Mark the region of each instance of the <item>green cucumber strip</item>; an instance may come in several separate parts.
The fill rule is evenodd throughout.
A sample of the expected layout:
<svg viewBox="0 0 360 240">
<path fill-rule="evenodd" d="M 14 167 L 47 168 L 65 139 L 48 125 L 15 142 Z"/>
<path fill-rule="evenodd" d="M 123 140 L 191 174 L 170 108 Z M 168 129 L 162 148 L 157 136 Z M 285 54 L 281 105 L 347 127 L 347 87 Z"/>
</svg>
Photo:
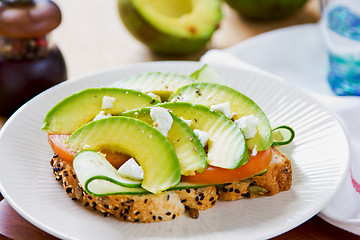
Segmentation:
<svg viewBox="0 0 360 240">
<path fill-rule="evenodd" d="M 272 147 L 273 146 L 277 146 L 286 145 L 292 142 L 295 136 L 295 131 L 290 127 L 286 125 L 281 125 L 283 126 L 279 126 L 273 129 L 273 133 L 275 130 L 279 130 L 284 129 L 288 131 L 290 135 L 288 139 L 287 140 L 279 141 L 273 141 Z M 281 135 L 285 135 L 283 134 L 281 133 Z"/>
<path fill-rule="evenodd" d="M 190 77 L 194 78 L 195 79 L 199 82 L 206 82 L 222 84 L 226 84 L 225 82 L 217 72 L 208 65 L 206 63 L 204 66 L 191 74 Z"/>
<path fill-rule="evenodd" d="M 141 185 L 141 181 L 138 181 L 122 177 L 112 165 L 108 162 L 104 156 L 97 152 L 93 150 L 82 150 L 74 157 L 73 164 L 74 169 L 80 182 L 84 188 L 90 192 L 96 193 L 96 191 L 88 188 L 89 183 L 94 180 L 102 181 L 107 181 L 112 182 L 123 187 L 134 188 L 139 188 Z"/>
<path fill-rule="evenodd" d="M 253 177 L 256 176 L 260 176 L 268 172 L 268 169 L 264 169 L 263 171 L 259 172 L 259 173 L 254 175 Z"/>
<path fill-rule="evenodd" d="M 150 194 L 152 193 L 140 187 L 142 181 L 137 181 L 122 177 L 117 171 L 106 159 L 103 155 L 93 150 L 82 150 L 74 157 L 73 165 L 75 172 L 80 183 L 88 194 L 95 196 L 118 195 L 122 195 L 126 194 L 129 195 Z M 202 184 L 194 183 L 180 182 L 179 184 L 168 189 L 167 191 L 213 186 L 210 184 Z"/>
</svg>

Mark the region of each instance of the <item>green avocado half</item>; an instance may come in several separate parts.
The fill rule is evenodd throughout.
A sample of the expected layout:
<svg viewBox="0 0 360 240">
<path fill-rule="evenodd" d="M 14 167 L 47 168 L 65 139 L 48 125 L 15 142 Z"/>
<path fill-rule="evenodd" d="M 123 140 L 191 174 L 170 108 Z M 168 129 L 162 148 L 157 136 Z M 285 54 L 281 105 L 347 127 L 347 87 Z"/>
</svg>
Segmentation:
<svg viewBox="0 0 360 240">
<path fill-rule="evenodd" d="M 184 54 L 193 52 L 203 48 L 210 39 L 212 35 L 217 28 L 222 17 L 221 6 L 222 0 L 128 0 L 118 0 L 118 9 L 122 22 L 133 36 L 156 52 L 166 54 Z"/>
</svg>

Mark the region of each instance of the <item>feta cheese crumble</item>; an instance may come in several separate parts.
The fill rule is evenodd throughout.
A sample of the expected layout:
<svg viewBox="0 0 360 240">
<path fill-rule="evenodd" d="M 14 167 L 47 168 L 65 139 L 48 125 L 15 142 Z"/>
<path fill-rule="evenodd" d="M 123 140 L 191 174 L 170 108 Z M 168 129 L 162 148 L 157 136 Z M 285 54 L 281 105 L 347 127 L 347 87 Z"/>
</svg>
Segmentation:
<svg viewBox="0 0 360 240">
<path fill-rule="evenodd" d="M 235 124 L 240 128 L 244 135 L 245 139 L 247 139 L 251 138 L 255 136 L 258 130 L 258 126 L 260 122 L 260 120 L 252 114 L 251 115 L 242 117 L 235 121 Z"/>
<path fill-rule="evenodd" d="M 192 121 L 191 119 L 189 120 L 187 120 L 182 117 L 179 118 L 184 121 L 188 126 L 190 126 Z"/>
<path fill-rule="evenodd" d="M 252 151 L 252 155 L 251 153 L 252 156 L 256 156 L 257 152 L 257 146 L 255 145 Z"/>
<path fill-rule="evenodd" d="M 112 97 L 106 96 L 104 96 L 102 100 L 102 105 L 101 109 L 109 109 L 113 108 L 113 103 L 116 99 Z"/>
<path fill-rule="evenodd" d="M 166 138 L 168 132 L 171 128 L 173 121 L 173 119 L 167 109 L 160 107 L 154 107 L 150 109 L 150 116 L 155 123 L 154 124 L 156 129 L 158 129 Z"/>
<path fill-rule="evenodd" d="M 232 115 L 230 107 L 230 102 L 224 102 L 226 103 L 222 103 L 214 105 L 210 105 L 211 110 L 222 113 L 223 114 L 227 117 L 231 119 Z"/>
<path fill-rule="evenodd" d="M 125 177 L 136 180 L 142 180 L 144 175 L 144 173 L 142 167 L 138 165 L 136 161 L 132 158 L 131 158 L 125 162 L 118 170 L 119 173 L 124 177 Z"/>
<path fill-rule="evenodd" d="M 200 141 L 203 147 L 205 147 L 207 143 L 210 138 L 210 135 L 203 131 L 196 129 L 193 130 L 193 131 Z"/>
<path fill-rule="evenodd" d="M 101 112 L 97 115 L 95 117 L 93 120 L 94 121 L 106 118 L 113 116 L 112 115 L 108 113 L 106 116 L 104 111 L 99 111 Z"/>
</svg>

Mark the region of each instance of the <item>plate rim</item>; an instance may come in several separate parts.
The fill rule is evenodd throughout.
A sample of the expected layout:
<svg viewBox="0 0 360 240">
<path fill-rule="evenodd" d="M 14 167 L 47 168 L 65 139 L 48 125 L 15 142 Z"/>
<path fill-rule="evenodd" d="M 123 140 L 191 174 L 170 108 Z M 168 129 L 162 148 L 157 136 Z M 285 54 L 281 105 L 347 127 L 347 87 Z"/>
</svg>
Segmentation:
<svg viewBox="0 0 360 240">
<path fill-rule="evenodd" d="M 330 109 L 304 90 L 297 87 L 286 81 L 281 81 L 277 79 L 272 79 L 272 81 L 287 85 L 287 87 L 296 88 L 297 91 L 311 99 L 312 102 L 316 102 L 320 106 L 332 117 L 337 121 L 346 140 L 347 157 L 346 158 L 346 166 L 332 193 L 331 197 L 327 197 L 327 201 L 320 203 L 315 209 L 313 206 L 312 211 L 308 210 L 308 214 L 303 214 L 301 220 L 299 220 L 289 226 L 280 228 L 277 231 L 267 235 L 267 237 L 273 237 L 286 232 L 300 225 L 318 213 L 322 207 L 326 205 L 334 198 L 336 193 L 344 181 L 350 166 L 350 149 L 348 136 L 341 121 L 337 115 Z M 30 100 L 15 112 L 5 123 L 0 132 L 0 139 L 2 138 L 8 127 L 20 113 L 24 109 L 28 106 L 29 103 L 35 101 L 44 95 L 70 84 L 76 81 L 80 81 L 89 77 L 99 75 L 106 73 L 119 71 L 131 68 L 135 66 L 141 69 L 142 66 L 155 65 L 160 65 L 172 64 L 174 65 L 181 64 L 190 66 L 201 65 L 201 62 L 193 61 L 158 61 L 154 62 L 146 62 L 122 65 L 123 66 L 96 71 L 68 80 L 53 87 L 37 95 L 37 96 Z M 50 227 L 34 218 L 20 207 L 5 190 L 0 177 L 0 191 L 4 197 L 11 206 L 14 209 L 26 220 L 40 229 L 54 236 L 62 238 L 71 238 L 71 237 Z M 222 68 L 225 67 L 220 64 L 214 64 Z M 226 68 L 235 69 L 237 68 L 229 66 Z"/>
</svg>

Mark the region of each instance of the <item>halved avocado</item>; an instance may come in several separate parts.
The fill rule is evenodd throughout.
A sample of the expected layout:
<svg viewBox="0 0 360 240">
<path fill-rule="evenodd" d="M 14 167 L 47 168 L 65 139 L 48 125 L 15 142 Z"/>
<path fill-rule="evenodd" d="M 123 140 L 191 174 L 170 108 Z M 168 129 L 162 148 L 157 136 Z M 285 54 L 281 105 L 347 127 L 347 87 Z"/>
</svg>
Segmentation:
<svg viewBox="0 0 360 240">
<path fill-rule="evenodd" d="M 181 172 L 182 175 L 194 175 L 196 171 L 200 173 L 207 167 L 207 162 L 205 150 L 190 127 L 181 119 L 170 112 L 171 117 L 172 115 L 173 121 L 172 125 L 167 135 L 167 138 L 174 149 L 179 159 Z M 150 115 L 151 107 L 147 107 L 122 113 L 121 116 L 126 116 L 138 119 L 152 125 L 154 124 L 154 122 Z"/>
<path fill-rule="evenodd" d="M 117 115 L 122 112 L 143 107 L 156 105 L 159 101 L 141 92 L 127 89 L 111 88 L 90 88 L 74 94 L 64 99 L 53 107 L 47 114 L 43 122 L 42 129 L 50 134 L 70 134 L 78 128 L 94 119 L 95 117 L 102 109 L 103 97 L 105 96 L 114 98 L 113 107 L 108 109 L 103 109 L 107 113 L 113 115 Z"/>
<path fill-rule="evenodd" d="M 208 164 L 223 168 L 234 169 L 247 163 L 249 159 L 248 149 L 246 145 L 244 137 L 240 129 L 231 120 L 220 113 L 211 110 L 203 105 L 193 104 L 183 102 L 181 103 L 167 103 L 159 104 L 158 106 L 171 110 L 176 116 L 181 117 L 187 120 L 191 120 L 191 129 L 197 129 L 205 132 L 211 136 L 208 142 Z"/>
<path fill-rule="evenodd" d="M 157 95 L 161 97 L 162 100 L 167 100 L 169 96 L 175 92 L 179 88 L 192 83 L 196 82 L 196 80 L 190 77 L 183 75 L 175 73 L 169 72 L 145 72 L 147 73 L 142 73 L 129 76 L 122 79 L 111 84 L 110 87 L 126 88 L 131 89 L 137 90 L 146 93 L 150 92 Z"/>
<path fill-rule="evenodd" d="M 252 100 L 246 96 L 232 88 L 227 86 L 213 83 L 206 83 L 196 83 L 185 86 L 180 89 L 170 97 L 170 101 L 175 102 L 186 102 L 205 105 L 208 106 L 229 102 L 231 111 L 235 120 L 252 114 L 260 120 L 258 127 L 258 130 L 255 136 L 246 140 L 247 145 L 250 150 L 257 146 L 256 151 L 263 151 L 271 147 L 273 140 L 271 127 L 268 118 L 258 105 Z"/>
<path fill-rule="evenodd" d="M 127 154 L 133 157 L 137 161 L 144 171 L 144 178 L 141 186 L 145 189 L 153 193 L 160 193 L 169 188 L 178 184 L 180 180 L 180 168 L 179 161 L 174 149 L 166 138 L 156 129 L 148 124 L 136 119 L 118 116 L 115 116 L 91 122 L 78 129 L 68 138 L 66 142 L 71 148 L 80 150 L 87 149 L 98 151 L 104 149 L 114 152 L 119 152 Z"/>
<path fill-rule="evenodd" d="M 133 36 L 156 52 L 168 54 L 181 54 L 193 52 L 204 47 L 211 37 L 214 32 L 217 28 L 222 17 L 221 8 L 222 0 L 129 0 L 118 0 L 118 6 L 121 19 L 124 24 Z"/>
</svg>

